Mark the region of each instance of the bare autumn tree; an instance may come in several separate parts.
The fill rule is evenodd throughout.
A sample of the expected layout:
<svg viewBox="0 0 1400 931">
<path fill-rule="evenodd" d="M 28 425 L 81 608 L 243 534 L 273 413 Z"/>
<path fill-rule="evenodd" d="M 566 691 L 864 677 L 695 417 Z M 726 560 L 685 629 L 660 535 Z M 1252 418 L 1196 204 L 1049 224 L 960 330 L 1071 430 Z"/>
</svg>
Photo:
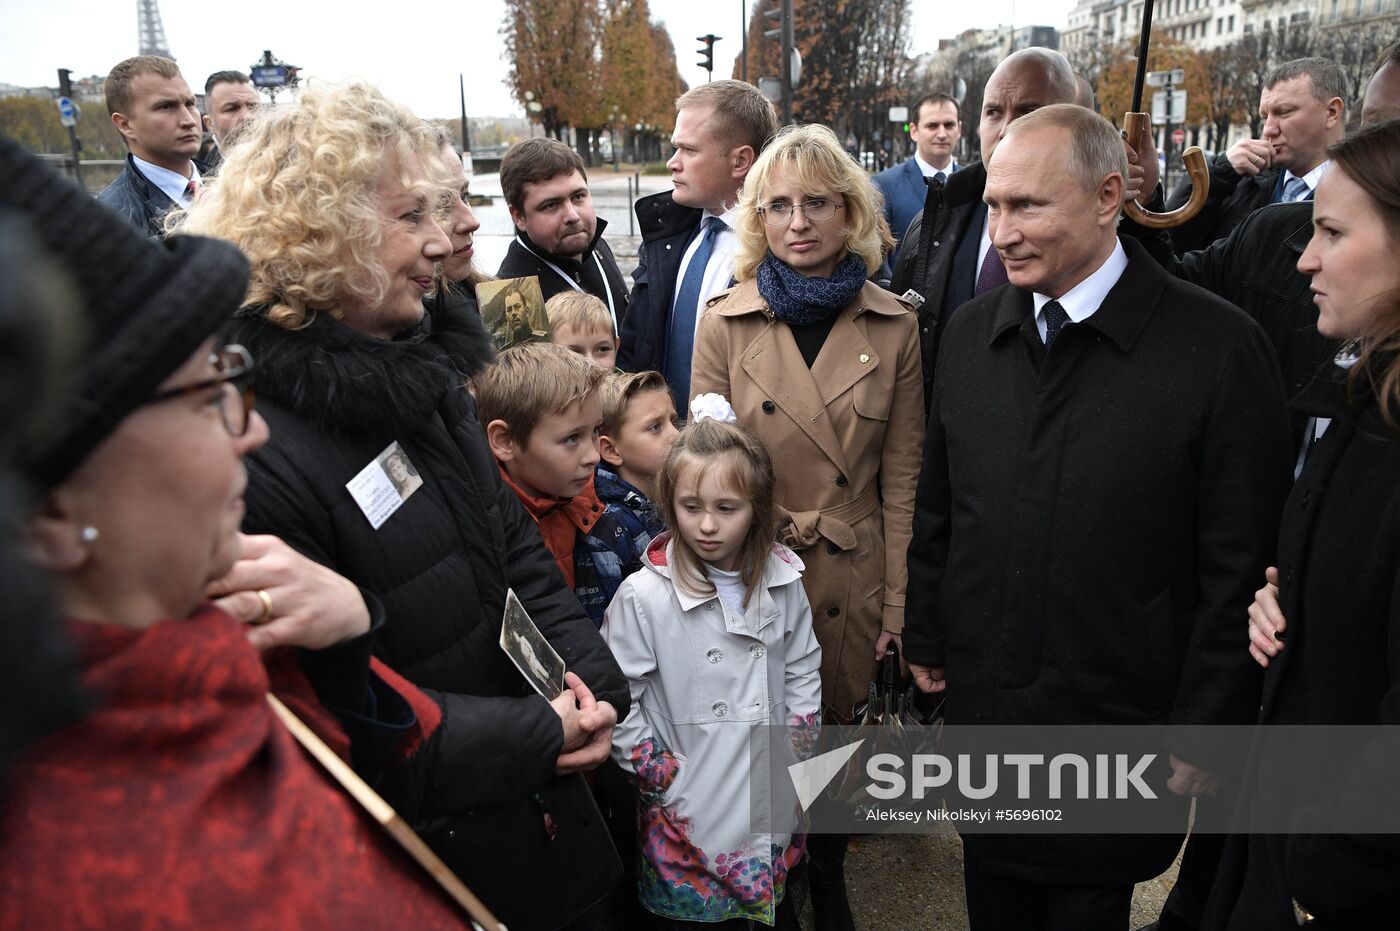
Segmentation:
<svg viewBox="0 0 1400 931">
<path fill-rule="evenodd" d="M 986 83 L 990 78 L 998 62 L 995 56 L 964 48 L 954 59 L 951 77 L 965 81 L 966 93 L 960 109 L 964 130 L 964 139 L 968 152 L 980 156 L 981 151 L 979 127 Z"/>
<path fill-rule="evenodd" d="M 861 149 L 878 133 L 888 128 L 887 117 L 889 107 L 908 102 L 911 63 L 908 54 L 911 36 L 911 0 L 794 0 L 794 41 L 802 57 L 801 80 L 794 90 L 794 118 L 803 122 L 828 124 L 840 136 L 852 135 Z M 773 23 L 764 17 L 762 7 L 755 7 L 748 23 L 748 74 L 751 80 L 780 77 L 780 42 L 763 34 Z M 736 79 L 743 73 L 742 60 L 736 56 L 732 74 Z"/>
<path fill-rule="evenodd" d="M 651 128 L 642 130 L 642 157 L 648 160 L 660 160 L 675 125 L 675 101 L 688 87 L 679 74 L 674 46 L 665 26 L 653 22 L 650 27 L 652 46 L 653 70 L 638 99 L 639 108 L 644 117 L 643 124 Z"/>
<path fill-rule="evenodd" d="M 1209 116 L 1207 78 L 1202 54 L 1177 41 L 1162 37 L 1154 38 L 1148 53 L 1148 67 L 1150 71 L 1170 70 L 1179 68 L 1185 70 L 1185 82 L 1173 89 L 1187 91 L 1186 124 L 1193 125 L 1203 122 Z M 1102 76 L 1098 94 L 1101 113 L 1117 125 L 1121 126 L 1124 114 L 1130 110 L 1136 70 L 1136 58 L 1127 57 L 1106 70 Z M 1151 99 L 1145 92 L 1142 108 L 1150 111 Z"/>
<path fill-rule="evenodd" d="M 1251 73 L 1248 60 L 1238 43 L 1232 43 L 1202 54 L 1204 72 L 1207 110 L 1206 117 L 1207 134 L 1206 149 L 1219 152 L 1225 148 L 1231 125 L 1246 121 L 1257 105 L 1257 96 L 1252 99 L 1249 95 L 1251 86 Z M 1193 136 L 1193 143 L 1199 142 Z"/>
<path fill-rule="evenodd" d="M 501 28 L 509 62 L 508 82 L 518 103 L 529 111 L 529 104 L 536 101 L 541 107 L 536 115 L 548 136 L 563 140 L 565 130 L 581 120 L 583 124 L 596 125 L 601 70 L 597 51 L 602 30 L 602 12 L 596 0 L 506 0 L 505 20 Z"/>
<path fill-rule="evenodd" d="M 1341 68 L 1346 78 L 1348 116 L 1359 120 L 1360 104 L 1367 85 L 1374 70 L 1376 59 L 1380 51 L 1396 39 L 1392 27 L 1388 29 L 1380 23 L 1369 22 L 1318 30 L 1314 54 L 1334 60 Z"/>
<path fill-rule="evenodd" d="M 911 104 L 919 89 L 911 86 L 912 64 L 909 54 L 912 33 L 910 0 L 862 0 L 865 29 L 860 31 L 850 80 L 845 86 L 846 108 L 836 117 L 845 117 L 845 130 L 856 138 L 859 149 L 863 150 L 864 142 L 876 133 L 898 133 L 901 129 L 888 121 L 890 107 Z"/>
<path fill-rule="evenodd" d="M 1097 98 L 1104 73 L 1133 55 L 1134 49 L 1129 44 L 1098 41 L 1096 37 L 1080 44 L 1066 55 L 1075 73 L 1087 79 Z M 1101 106 L 1098 111 L 1103 112 Z"/>
<path fill-rule="evenodd" d="M 509 61 L 509 82 L 515 98 L 533 119 L 541 121 L 547 135 L 563 140 L 566 130 L 573 127 L 577 149 L 588 165 L 597 164 L 599 137 L 604 130 L 614 128 L 625 114 L 632 125 L 640 123 L 655 127 L 648 135 L 670 132 L 673 124 L 673 101 L 684 89 L 676 63 L 674 49 L 664 29 L 652 21 L 647 0 L 508 0 L 501 30 Z M 538 111 L 530 109 L 530 103 L 539 103 Z"/>
</svg>

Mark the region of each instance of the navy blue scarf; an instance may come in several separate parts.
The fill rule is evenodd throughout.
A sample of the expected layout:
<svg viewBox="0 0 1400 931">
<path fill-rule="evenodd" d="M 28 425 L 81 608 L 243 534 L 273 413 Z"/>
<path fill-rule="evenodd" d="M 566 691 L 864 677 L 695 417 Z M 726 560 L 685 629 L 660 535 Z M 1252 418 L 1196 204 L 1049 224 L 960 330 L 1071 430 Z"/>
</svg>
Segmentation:
<svg viewBox="0 0 1400 931">
<path fill-rule="evenodd" d="M 769 252 L 757 270 L 757 288 L 776 318 L 792 326 L 804 326 L 826 319 L 852 302 L 867 280 L 865 262 L 853 252 L 838 264 L 830 278 L 808 277 L 793 269 Z"/>
</svg>

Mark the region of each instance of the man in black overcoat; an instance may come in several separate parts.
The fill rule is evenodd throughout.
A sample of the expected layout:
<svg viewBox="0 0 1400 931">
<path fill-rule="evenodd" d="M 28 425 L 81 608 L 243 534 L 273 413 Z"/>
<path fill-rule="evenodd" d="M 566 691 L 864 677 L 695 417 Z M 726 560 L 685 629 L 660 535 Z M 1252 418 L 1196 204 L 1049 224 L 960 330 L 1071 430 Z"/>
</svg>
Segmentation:
<svg viewBox="0 0 1400 931">
<path fill-rule="evenodd" d="M 985 192 L 993 238 L 1010 283 L 969 302 L 953 317 L 940 346 L 909 560 L 910 586 L 904 647 L 917 683 L 927 692 L 948 688 L 947 720 L 956 724 L 1249 724 L 1257 711 L 1260 680 L 1248 657 L 1243 626 L 1260 570 L 1267 565 L 1288 480 L 1288 429 L 1277 363 L 1264 332 L 1236 307 L 1170 276 L 1135 242 L 1121 243 L 1115 233 L 1128 166 L 1119 135 L 1107 121 L 1081 107 L 1045 107 L 1011 124 L 990 161 Z M 965 882 L 972 928 L 1126 928 L 1133 884 L 1163 872 L 1180 846 L 1181 835 L 1009 835 L 964 837 Z M 1184 832 L 1187 796 L 1215 792 L 1237 749 L 1181 740 L 1163 750 L 1170 767 L 1157 778 L 1181 798 Z"/>
</svg>

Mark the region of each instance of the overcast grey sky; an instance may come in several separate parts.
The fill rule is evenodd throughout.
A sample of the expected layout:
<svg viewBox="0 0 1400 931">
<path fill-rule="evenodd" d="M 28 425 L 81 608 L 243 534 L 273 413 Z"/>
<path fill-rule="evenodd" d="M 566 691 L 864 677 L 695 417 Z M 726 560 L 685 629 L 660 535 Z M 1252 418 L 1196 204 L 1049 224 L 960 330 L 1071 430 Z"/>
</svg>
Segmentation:
<svg viewBox="0 0 1400 931">
<path fill-rule="evenodd" d="M 289 63 L 303 66 L 303 75 L 333 79 L 365 77 L 425 117 L 448 117 L 459 112 L 457 73 L 466 75 L 468 112 L 475 116 L 519 113 L 503 82 L 506 70 L 499 30 L 503 15 L 503 0 L 473 0 L 425 5 L 363 0 L 296 0 L 283 4 L 161 0 L 160 7 L 168 43 L 196 92 L 209 72 L 231 68 L 246 70 L 265 48 Z M 0 5 L 0 82 L 25 86 L 54 85 L 58 67 L 68 67 L 77 75 L 103 74 L 116 62 L 137 52 L 136 0 L 4 0 Z M 739 50 L 744 8 L 758 0 L 651 0 L 653 15 L 670 29 L 684 78 L 693 85 L 704 81 L 705 73 L 696 66 L 695 37 L 710 32 L 723 37 L 716 47 L 716 76 L 726 75 Z M 991 27 L 999 24 L 1063 26 L 1075 0 L 985 0 L 976 4 L 921 1 L 914 4 L 915 52 L 936 49 L 937 41 L 971 27 Z"/>
</svg>

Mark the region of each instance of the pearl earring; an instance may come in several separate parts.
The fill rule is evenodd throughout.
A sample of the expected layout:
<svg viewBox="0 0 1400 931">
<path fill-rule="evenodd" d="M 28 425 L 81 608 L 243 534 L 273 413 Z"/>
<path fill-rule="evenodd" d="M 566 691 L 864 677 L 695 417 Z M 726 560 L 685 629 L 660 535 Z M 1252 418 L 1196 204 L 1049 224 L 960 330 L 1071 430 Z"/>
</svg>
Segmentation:
<svg viewBox="0 0 1400 931">
<path fill-rule="evenodd" d="M 99 532 L 97 528 L 88 524 L 82 528 L 80 532 L 80 540 L 85 543 L 94 543 L 99 537 Z"/>
</svg>

